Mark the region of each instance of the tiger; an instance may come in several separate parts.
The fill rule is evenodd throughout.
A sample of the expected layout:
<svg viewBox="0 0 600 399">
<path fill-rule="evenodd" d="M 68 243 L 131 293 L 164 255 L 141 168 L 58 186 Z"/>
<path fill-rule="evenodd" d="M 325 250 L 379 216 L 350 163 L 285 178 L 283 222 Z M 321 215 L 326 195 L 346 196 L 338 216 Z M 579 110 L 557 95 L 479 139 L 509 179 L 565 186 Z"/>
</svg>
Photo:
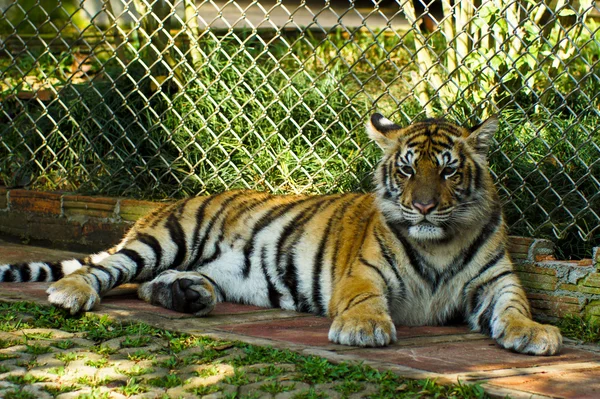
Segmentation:
<svg viewBox="0 0 600 399">
<path fill-rule="evenodd" d="M 402 127 L 376 112 L 366 123 L 367 134 L 383 152 L 374 174 L 374 191 L 365 193 L 275 195 L 261 191 L 236 190 L 185 199 L 161 206 L 137 221 L 119 244 L 106 251 L 78 259 L 55 262 L 33 262 L 0 266 L 0 282 L 53 281 L 47 290 L 49 302 L 74 314 L 91 310 L 110 289 L 128 282 L 139 282 L 138 297 L 153 305 L 204 317 L 220 302 L 226 301 L 326 315 L 332 320 L 327 338 L 334 343 L 362 347 L 382 347 L 396 342 L 396 326 L 441 325 L 460 317 L 474 331 L 490 336 L 503 348 L 524 354 L 555 355 L 561 350 L 562 338 L 558 328 L 533 321 L 528 300 L 513 267 L 507 248 L 507 229 L 496 188 L 488 168 L 487 151 L 500 122 L 495 115 L 471 129 L 443 119 L 427 119 Z"/>
</svg>

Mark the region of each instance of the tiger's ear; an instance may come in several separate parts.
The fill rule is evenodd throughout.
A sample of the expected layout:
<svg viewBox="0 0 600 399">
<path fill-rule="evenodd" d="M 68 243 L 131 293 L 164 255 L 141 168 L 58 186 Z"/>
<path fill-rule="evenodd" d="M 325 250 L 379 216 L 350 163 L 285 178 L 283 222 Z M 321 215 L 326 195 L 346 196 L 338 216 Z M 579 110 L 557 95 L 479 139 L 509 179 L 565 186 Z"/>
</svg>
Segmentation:
<svg viewBox="0 0 600 399">
<path fill-rule="evenodd" d="M 493 137 L 498 129 L 499 123 L 497 115 L 493 115 L 481 124 L 474 127 L 470 129 L 471 132 L 466 141 L 481 155 L 486 156 Z"/>
<path fill-rule="evenodd" d="M 393 145 L 396 141 L 397 137 L 397 132 L 402 129 L 400 126 L 394 123 L 379 113 L 376 113 L 371 116 L 370 120 L 366 125 L 366 129 L 369 136 L 372 139 L 383 149 L 385 149 Z"/>
</svg>

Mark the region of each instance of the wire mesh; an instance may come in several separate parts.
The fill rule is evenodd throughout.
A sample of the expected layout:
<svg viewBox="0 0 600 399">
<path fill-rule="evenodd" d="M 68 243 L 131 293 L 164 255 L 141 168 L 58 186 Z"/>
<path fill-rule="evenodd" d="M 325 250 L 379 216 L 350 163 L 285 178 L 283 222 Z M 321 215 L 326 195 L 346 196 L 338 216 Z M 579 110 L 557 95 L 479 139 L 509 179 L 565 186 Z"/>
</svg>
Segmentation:
<svg viewBox="0 0 600 399">
<path fill-rule="evenodd" d="M 376 109 L 403 125 L 430 116 L 442 116 L 474 126 L 493 112 L 501 115 L 502 126 L 489 158 L 513 232 L 566 240 L 571 253 L 586 251 L 600 238 L 600 86 L 598 2 L 503 0 L 469 2 L 382 0 L 378 1 L 190 0 L 17 0 L 0 4 L 0 183 L 11 186 L 149 198 L 170 198 L 209 193 L 232 188 L 254 188 L 280 192 L 325 192 L 369 189 L 377 151 L 363 132 L 364 121 Z"/>
</svg>

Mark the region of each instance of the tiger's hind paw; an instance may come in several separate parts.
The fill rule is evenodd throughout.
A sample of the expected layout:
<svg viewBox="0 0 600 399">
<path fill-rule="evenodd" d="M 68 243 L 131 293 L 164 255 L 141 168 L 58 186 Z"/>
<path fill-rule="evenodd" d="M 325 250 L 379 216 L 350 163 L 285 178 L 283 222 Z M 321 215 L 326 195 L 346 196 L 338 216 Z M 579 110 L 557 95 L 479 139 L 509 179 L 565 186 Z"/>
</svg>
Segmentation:
<svg viewBox="0 0 600 399">
<path fill-rule="evenodd" d="M 76 275 L 65 277 L 54 283 L 47 289 L 48 299 L 50 303 L 59 307 L 69 310 L 72 315 L 83 311 L 90 311 L 96 304 L 100 302 L 100 297 L 93 287 L 88 284 L 84 279 Z"/>
<path fill-rule="evenodd" d="M 365 347 L 376 347 L 385 346 L 396 341 L 396 330 L 394 324 L 389 316 L 369 316 L 362 318 L 354 317 L 342 314 L 334 319 L 329 331 L 329 340 L 335 343 L 345 345 Z"/>
<path fill-rule="evenodd" d="M 524 320 L 515 320 L 509 323 L 505 328 L 494 337 L 502 347 L 521 353 L 533 355 L 553 355 L 558 354 L 562 346 L 562 336 L 559 329 L 554 326 L 542 324 L 528 319 Z"/>
<path fill-rule="evenodd" d="M 141 285 L 138 292 L 140 298 L 154 305 L 160 306 L 183 313 L 190 313 L 200 316 L 210 313 L 214 308 L 217 302 L 216 294 L 213 285 L 201 274 L 197 272 L 182 272 L 173 270 L 169 270 L 162 273 L 153 280 Z"/>
</svg>

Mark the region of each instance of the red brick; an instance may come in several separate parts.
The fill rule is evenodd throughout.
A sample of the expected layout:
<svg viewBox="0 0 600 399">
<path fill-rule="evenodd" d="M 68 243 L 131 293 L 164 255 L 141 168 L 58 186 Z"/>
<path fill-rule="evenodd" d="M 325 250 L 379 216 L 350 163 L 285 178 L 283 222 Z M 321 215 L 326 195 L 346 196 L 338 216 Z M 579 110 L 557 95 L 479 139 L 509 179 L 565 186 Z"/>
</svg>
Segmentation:
<svg viewBox="0 0 600 399">
<path fill-rule="evenodd" d="M 521 281 L 524 287 L 551 291 L 555 290 L 558 282 L 558 278 L 554 276 L 548 275 L 539 274 L 522 272 L 517 271 L 516 275 L 517 274 Z"/>
<path fill-rule="evenodd" d="M 27 236 L 27 222 L 31 215 L 32 214 L 13 212 L 0 212 L 0 232 L 10 235 L 19 237 L 23 236 Z"/>
<path fill-rule="evenodd" d="M 48 295 L 46 291 L 51 283 L 46 282 L 34 283 L 20 283 L 0 283 L 1 288 L 4 296 L 9 293 L 14 295 L 9 296 L 15 296 L 24 300 L 39 299 L 45 300 Z"/>
<path fill-rule="evenodd" d="M 527 259 L 530 247 L 534 240 L 531 238 L 514 236 L 510 236 L 507 243 L 507 250 L 509 251 L 511 258 L 516 259 Z"/>
<path fill-rule="evenodd" d="M 86 242 L 92 243 L 96 246 L 107 248 L 116 245 L 123 237 L 131 225 L 126 223 L 118 223 L 102 222 L 91 220 L 89 220 L 82 225 L 82 236 Z"/>
<path fill-rule="evenodd" d="M 63 197 L 63 207 L 65 215 L 71 216 L 81 215 L 102 218 L 111 218 L 115 216 L 115 209 L 117 202 L 117 200 L 113 198 L 99 197 L 94 197 L 74 195 L 68 195 Z"/>
<path fill-rule="evenodd" d="M 219 326 L 220 328 L 227 331 L 255 337 L 271 339 L 275 340 L 315 346 L 327 346 L 331 344 L 328 339 L 328 333 L 331 323 L 330 319 L 322 317 L 304 317 L 295 319 L 277 320 L 259 323 L 228 325 Z"/>
<path fill-rule="evenodd" d="M 119 216 L 123 219 L 129 221 L 135 221 L 141 217 L 149 213 L 153 210 L 162 205 L 163 204 L 147 201 L 140 201 L 136 200 L 122 199 L 120 202 Z"/>
<path fill-rule="evenodd" d="M 600 367 L 592 367 L 581 369 L 561 370 L 557 369 L 549 370 L 543 373 L 539 373 L 528 375 L 521 375 L 499 378 L 495 378 L 489 381 L 488 384 L 504 388 L 515 389 L 526 392 L 532 396 L 536 394 L 554 398 L 600 398 Z"/>
<path fill-rule="evenodd" d="M 535 261 L 537 262 L 552 261 L 556 261 L 556 257 L 555 259 L 554 255 L 535 255 Z"/>
<path fill-rule="evenodd" d="M 581 313 L 581 307 L 579 304 L 565 303 L 552 302 L 536 300 L 531 300 L 530 303 L 532 310 L 533 315 L 541 315 L 555 317 L 564 317 L 567 315 L 575 314 L 577 315 Z"/>
<path fill-rule="evenodd" d="M 35 239 L 68 242 L 73 242 L 78 240 L 81 238 L 82 228 L 81 224 L 75 221 L 70 221 L 65 218 L 58 218 L 39 215 L 34 215 L 29 220 L 27 224 L 27 235 Z"/>
<path fill-rule="evenodd" d="M 534 241 L 534 238 L 518 236 L 509 236 L 508 239 L 508 245 L 512 245 L 525 246 L 529 247 Z"/>
<path fill-rule="evenodd" d="M 556 276 L 557 273 L 555 269 L 547 267 L 543 267 L 535 266 L 531 264 L 527 263 L 523 263 L 519 264 L 515 264 L 515 270 L 522 272 L 538 274 L 545 275 L 549 275 Z"/>
<path fill-rule="evenodd" d="M 431 372 L 452 374 L 466 372 L 496 370 L 510 368 L 531 367 L 570 362 L 597 361 L 598 355 L 581 350 L 565 347 L 558 356 L 533 356 L 515 353 L 502 348 L 491 339 L 467 341 L 432 344 L 415 347 L 392 346 L 375 349 L 356 349 L 348 352 L 366 359 L 397 364 Z"/>
<path fill-rule="evenodd" d="M 537 300 L 550 302 L 565 303 L 578 304 L 580 300 L 576 297 L 568 296 L 555 295 L 557 296 L 538 293 L 528 293 L 527 296 L 530 300 Z"/>
<path fill-rule="evenodd" d="M 0 187 L 0 209 L 6 209 L 8 205 L 8 199 L 7 194 L 8 190 L 6 188 L 2 187 Z"/>
<path fill-rule="evenodd" d="M 57 215 L 61 215 L 61 194 L 55 193 L 30 191 L 28 190 L 16 189 L 18 190 L 10 190 L 9 194 L 9 198 L 11 210 L 18 211 Z"/>
<path fill-rule="evenodd" d="M 583 283 L 583 285 L 589 287 L 600 288 L 600 273 L 591 273 L 591 274 L 587 276 L 587 277 Z"/>
</svg>

